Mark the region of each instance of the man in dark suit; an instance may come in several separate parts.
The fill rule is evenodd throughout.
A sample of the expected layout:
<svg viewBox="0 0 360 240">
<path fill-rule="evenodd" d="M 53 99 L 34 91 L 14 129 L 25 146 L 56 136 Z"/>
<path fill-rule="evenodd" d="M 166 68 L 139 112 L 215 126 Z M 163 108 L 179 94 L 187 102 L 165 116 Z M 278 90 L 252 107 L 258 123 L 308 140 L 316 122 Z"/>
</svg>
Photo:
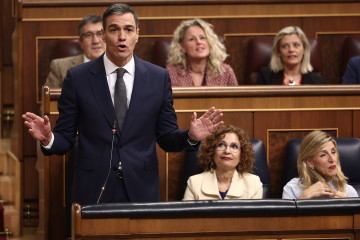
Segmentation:
<svg viewBox="0 0 360 240">
<path fill-rule="evenodd" d="M 63 84 L 61 96 L 58 102 L 59 118 L 52 133 L 48 117 L 41 118 L 32 113 L 27 113 L 23 115 L 24 122 L 33 138 L 41 142 L 44 154 L 64 154 L 73 146 L 78 131 L 78 151 L 76 165 L 73 201 L 83 204 L 91 204 L 99 202 L 127 202 L 159 201 L 159 187 L 158 164 L 156 153 L 156 142 L 166 151 L 181 151 L 198 147 L 198 141 L 203 139 L 224 122 L 218 120 L 223 116 L 220 110 L 215 110 L 214 106 L 199 118 L 193 112 L 189 130 L 178 130 L 176 115 L 174 110 L 170 77 L 166 70 L 136 57 L 133 52 L 139 36 L 138 18 L 136 12 L 129 6 L 125 4 L 114 4 L 105 11 L 103 17 L 103 39 L 106 44 L 106 50 L 105 54 L 93 61 L 82 64 L 69 70 Z M 117 76 L 117 68 L 124 68 L 126 72 L 123 77 L 126 87 L 126 100 L 128 108 L 124 124 L 120 126 L 114 105 L 115 84 Z"/>
</svg>

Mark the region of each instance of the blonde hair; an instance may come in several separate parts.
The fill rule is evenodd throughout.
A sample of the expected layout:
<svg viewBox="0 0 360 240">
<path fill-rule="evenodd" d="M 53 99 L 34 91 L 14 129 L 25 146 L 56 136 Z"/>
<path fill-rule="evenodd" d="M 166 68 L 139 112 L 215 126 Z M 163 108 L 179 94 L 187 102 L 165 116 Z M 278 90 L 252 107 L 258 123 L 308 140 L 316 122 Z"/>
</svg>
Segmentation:
<svg viewBox="0 0 360 240">
<path fill-rule="evenodd" d="M 308 188 L 309 187 L 318 181 L 323 182 L 327 184 L 327 182 L 321 174 L 317 171 L 310 168 L 306 163 L 308 159 L 313 157 L 323 146 L 329 142 L 332 142 L 335 146 L 338 157 L 338 160 L 336 164 L 337 170 L 337 174 L 331 179 L 334 185 L 338 191 L 344 192 L 346 188 L 346 181 L 347 179 L 341 170 L 340 162 L 340 158 L 337 151 L 337 144 L 335 140 L 327 133 L 319 130 L 315 130 L 310 133 L 302 140 L 297 161 L 297 166 L 298 170 L 299 178 L 302 183 L 304 188 Z"/>
<path fill-rule="evenodd" d="M 209 55 L 207 59 L 207 73 L 212 76 L 215 77 L 222 74 L 224 71 L 222 64 L 227 57 L 225 45 L 220 42 L 218 37 L 213 30 L 213 26 L 209 23 L 206 22 L 201 19 L 196 18 L 189 20 L 185 20 L 181 22 L 174 32 L 172 41 L 170 47 L 167 60 L 167 65 L 175 65 L 180 67 L 183 71 L 184 76 L 187 65 L 187 58 L 185 54 L 181 50 L 181 44 L 183 43 L 186 30 L 192 26 L 197 26 L 201 27 L 204 31 L 209 44 L 210 51 Z"/>
<path fill-rule="evenodd" d="M 271 71 L 278 72 L 284 69 L 284 66 L 282 61 L 279 55 L 280 47 L 280 43 L 284 36 L 289 35 L 295 34 L 301 39 L 304 49 L 304 55 L 301 64 L 300 70 L 301 74 L 305 74 L 312 71 L 313 69 L 310 62 L 310 45 L 308 40 L 304 32 L 297 26 L 289 26 L 280 30 L 277 34 L 274 39 L 272 50 L 272 54 L 270 64 Z"/>
</svg>

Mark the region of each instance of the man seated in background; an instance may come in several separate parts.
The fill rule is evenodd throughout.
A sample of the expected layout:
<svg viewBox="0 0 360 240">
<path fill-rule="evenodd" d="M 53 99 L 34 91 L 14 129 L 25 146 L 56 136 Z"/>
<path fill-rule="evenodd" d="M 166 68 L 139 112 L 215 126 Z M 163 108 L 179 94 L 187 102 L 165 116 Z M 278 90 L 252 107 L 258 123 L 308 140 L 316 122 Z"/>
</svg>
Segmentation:
<svg viewBox="0 0 360 240">
<path fill-rule="evenodd" d="M 359 84 L 360 82 L 360 56 L 353 56 L 349 61 L 347 65 L 347 67 L 343 77 L 342 78 L 342 83 L 345 84 Z"/>
<path fill-rule="evenodd" d="M 84 17 L 80 23 L 78 27 L 79 43 L 83 53 L 79 55 L 75 56 L 67 57 L 63 58 L 53 59 L 50 64 L 50 71 L 48 76 L 44 85 L 53 88 L 61 88 L 68 69 L 97 58 L 103 54 L 105 50 L 105 44 L 102 39 L 102 19 L 99 15 L 91 14 Z"/>
</svg>

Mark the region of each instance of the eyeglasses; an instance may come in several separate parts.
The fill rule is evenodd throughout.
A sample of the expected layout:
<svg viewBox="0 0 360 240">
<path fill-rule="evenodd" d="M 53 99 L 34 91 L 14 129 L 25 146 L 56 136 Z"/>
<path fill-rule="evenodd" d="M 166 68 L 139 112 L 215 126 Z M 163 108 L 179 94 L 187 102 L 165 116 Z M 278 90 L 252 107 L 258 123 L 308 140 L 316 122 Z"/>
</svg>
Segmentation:
<svg viewBox="0 0 360 240">
<path fill-rule="evenodd" d="M 228 146 L 230 147 L 230 151 L 234 153 L 236 153 L 240 151 L 240 145 L 235 143 L 231 143 L 230 145 L 227 145 L 225 142 L 221 141 L 219 142 L 218 142 L 216 146 L 217 150 L 224 151 Z"/>
<path fill-rule="evenodd" d="M 95 35 L 97 38 L 101 38 L 102 36 L 102 32 L 100 31 L 96 31 L 98 32 L 93 33 L 95 32 L 87 32 L 82 34 L 81 37 L 83 39 L 92 39 Z"/>
</svg>

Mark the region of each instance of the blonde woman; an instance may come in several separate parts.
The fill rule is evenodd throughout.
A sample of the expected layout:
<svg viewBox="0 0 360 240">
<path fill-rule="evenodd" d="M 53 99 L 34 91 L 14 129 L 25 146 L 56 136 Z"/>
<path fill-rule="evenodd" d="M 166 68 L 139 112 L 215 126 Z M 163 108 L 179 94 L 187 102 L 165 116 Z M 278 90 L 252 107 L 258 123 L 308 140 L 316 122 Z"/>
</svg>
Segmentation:
<svg viewBox="0 0 360 240">
<path fill-rule="evenodd" d="M 297 165 L 299 176 L 299 178 L 294 178 L 291 180 L 284 186 L 282 198 L 285 199 L 299 199 L 322 198 L 337 198 L 358 197 L 356 190 L 346 182 L 347 179 L 341 170 L 340 162 L 336 142 L 330 135 L 322 131 L 317 130 L 308 134 L 303 140 L 300 146 L 299 155 L 297 161 Z"/>
<path fill-rule="evenodd" d="M 304 32 L 298 26 L 288 26 L 278 32 L 274 39 L 271 59 L 269 67 L 265 67 L 260 70 L 256 84 L 263 85 L 291 85 L 314 84 L 324 84 L 326 83 L 322 76 L 319 75 L 312 72 L 313 69 L 310 63 L 310 44 Z"/>
<path fill-rule="evenodd" d="M 238 85 L 236 77 L 232 68 L 224 62 L 227 57 L 225 46 L 219 41 L 218 36 L 214 33 L 212 25 L 200 19 L 183 20 L 180 25 L 176 28 L 170 48 L 166 67 L 169 72 L 172 84 L 172 86 L 208 86 L 231 85 Z"/>
</svg>

